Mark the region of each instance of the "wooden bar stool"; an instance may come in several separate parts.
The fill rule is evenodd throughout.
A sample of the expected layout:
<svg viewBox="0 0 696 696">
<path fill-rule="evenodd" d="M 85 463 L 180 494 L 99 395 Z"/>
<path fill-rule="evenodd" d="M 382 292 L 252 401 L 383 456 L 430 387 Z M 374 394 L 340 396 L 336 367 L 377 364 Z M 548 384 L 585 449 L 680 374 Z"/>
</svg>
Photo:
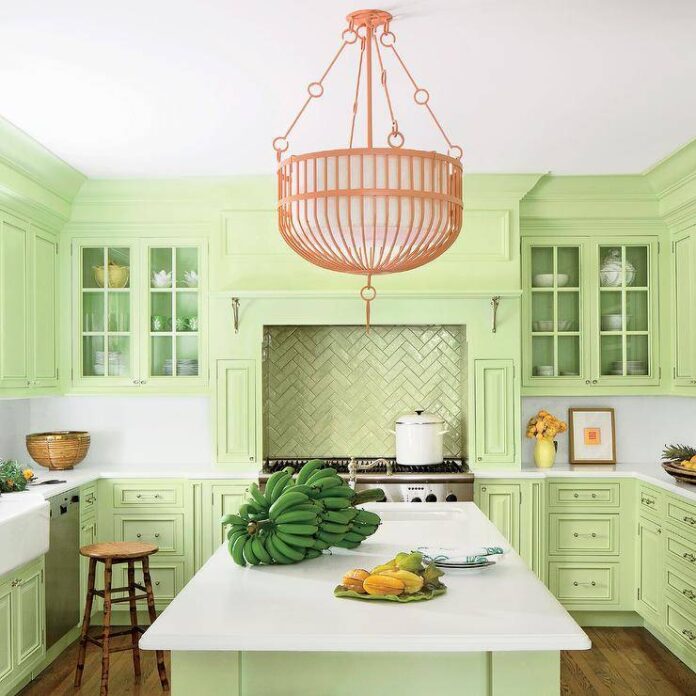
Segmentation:
<svg viewBox="0 0 696 696">
<path fill-rule="evenodd" d="M 87 642 L 93 643 L 102 649 L 101 696 L 108 696 L 109 653 L 132 650 L 134 670 L 136 677 L 141 676 L 139 643 L 139 635 L 146 630 L 138 625 L 136 601 L 146 599 L 151 623 L 156 619 L 155 605 L 149 568 L 149 556 L 157 552 L 158 546 L 139 542 L 105 542 L 81 547 L 80 554 L 89 558 L 88 586 L 74 684 L 75 688 L 80 686 L 83 672 Z M 100 641 L 88 635 L 94 595 L 104 598 L 104 608 L 103 631 Z M 114 632 L 110 631 L 112 604 L 129 602 L 131 628 Z M 112 588 L 112 565 L 127 563 L 128 586 Z M 163 690 L 170 690 L 162 651 L 156 651 L 158 672 Z M 104 562 L 104 590 L 94 589 L 97 562 Z M 111 638 L 131 634 L 131 645 L 114 648 L 109 645 Z M 139 560 L 142 565 L 144 586 L 135 583 L 135 564 Z M 111 599 L 114 593 L 128 592 L 127 596 Z M 139 590 L 145 594 L 137 595 L 135 590 Z"/>
</svg>

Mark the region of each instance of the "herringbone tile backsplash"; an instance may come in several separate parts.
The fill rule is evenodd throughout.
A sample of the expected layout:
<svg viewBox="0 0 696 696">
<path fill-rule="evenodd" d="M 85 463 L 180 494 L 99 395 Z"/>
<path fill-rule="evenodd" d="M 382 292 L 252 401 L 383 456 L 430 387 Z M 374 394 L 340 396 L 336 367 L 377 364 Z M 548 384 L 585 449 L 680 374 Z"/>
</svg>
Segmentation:
<svg viewBox="0 0 696 696">
<path fill-rule="evenodd" d="M 394 436 L 390 432 L 398 416 L 422 408 L 443 415 L 449 430 L 444 439 L 445 455 L 458 457 L 465 450 L 466 350 L 464 326 L 373 326 L 367 336 L 364 326 L 266 326 L 263 375 L 264 393 L 264 455 L 272 457 L 344 456 L 394 456 Z"/>
</svg>

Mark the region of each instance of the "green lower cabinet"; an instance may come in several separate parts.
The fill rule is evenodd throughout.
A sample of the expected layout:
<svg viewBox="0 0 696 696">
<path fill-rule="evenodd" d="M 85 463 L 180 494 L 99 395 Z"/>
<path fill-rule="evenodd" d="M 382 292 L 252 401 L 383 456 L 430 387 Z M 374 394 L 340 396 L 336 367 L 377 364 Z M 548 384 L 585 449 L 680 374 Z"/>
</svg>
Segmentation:
<svg viewBox="0 0 696 696">
<path fill-rule="evenodd" d="M 45 610 L 44 561 L 42 557 L 0 578 L 0 693 L 4 694 L 14 690 L 30 679 L 32 671 L 45 656 Z"/>
<path fill-rule="evenodd" d="M 211 481 L 201 482 L 201 498 L 200 535 L 201 553 L 197 561 L 197 570 L 209 558 L 225 539 L 225 533 L 220 521 L 223 515 L 237 512 L 251 481 L 238 480 L 232 483 L 227 482 L 223 483 Z"/>
<path fill-rule="evenodd" d="M 662 529 L 658 523 L 641 516 L 638 523 L 638 536 L 636 560 L 636 580 L 637 590 L 636 611 L 646 620 L 656 625 L 661 625 L 663 620 L 661 608 L 664 592 L 664 561 Z"/>
<path fill-rule="evenodd" d="M 516 551 L 520 552 L 520 523 L 521 483 L 496 483 L 476 483 L 475 490 L 475 502 L 481 510 L 496 527 Z"/>
</svg>

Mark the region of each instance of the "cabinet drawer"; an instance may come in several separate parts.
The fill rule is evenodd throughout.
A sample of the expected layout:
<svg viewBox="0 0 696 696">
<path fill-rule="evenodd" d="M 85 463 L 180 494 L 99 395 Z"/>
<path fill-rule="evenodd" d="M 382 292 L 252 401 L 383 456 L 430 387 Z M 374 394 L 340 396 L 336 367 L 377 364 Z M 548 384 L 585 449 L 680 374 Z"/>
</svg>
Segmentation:
<svg viewBox="0 0 696 696">
<path fill-rule="evenodd" d="M 670 530 L 668 528 L 666 532 L 667 538 L 666 544 L 667 554 L 667 558 L 677 561 L 678 567 L 687 568 L 692 572 L 696 573 L 696 544 L 690 542 L 678 536 Z"/>
<path fill-rule="evenodd" d="M 668 588 L 677 594 L 687 603 L 691 606 L 693 611 L 696 612 L 696 579 L 688 577 L 688 573 L 682 573 L 668 564 L 666 570 L 666 578 Z"/>
<path fill-rule="evenodd" d="M 180 555 L 184 554 L 183 515 L 175 514 L 171 515 L 114 515 L 114 534 L 117 541 L 137 541 L 151 543 L 158 546 L 160 555 Z"/>
<path fill-rule="evenodd" d="M 550 530 L 549 553 L 553 555 L 619 554 L 619 515 L 608 515 L 550 514 Z"/>
<path fill-rule="evenodd" d="M 134 507 L 165 507 L 174 508 L 183 506 L 183 485 L 179 483 L 160 483 L 154 484 L 130 483 L 120 484 L 113 485 L 113 504 L 115 508 Z"/>
<path fill-rule="evenodd" d="M 646 513 L 655 515 L 661 517 L 663 513 L 664 505 L 664 498 L 663 494 L 655 489 L 642 485 L 639 488 L 639 509 L 641 513 Z"/>
<path fill-rule="evenodd" d="M 618 568 L 617 564 L 589 563 L 571 563 L 551 562 L 549 566 L 549 588 L 559 601 L 566 605 L 579 604 L 618 604 Z"/>
<path fill-rule="evenodd" d="M 688 612 L 677 605 L 675 601 L 667 596 L 666 605 L 666 626 L 667 632 L 676 638 L 679 644 L 696 652 L 696 620 L 690 617 Z"/>
<path fill-rule="evenodd" d="M 679 498 L 670 496 L 667 501 L 667 508 L 666 512 L 668 521 L 672 522 L 680 528 L 692 535 L 696 533 L 696 507 Z"/>
<path fill-rule="evenodd" d="M 151 565 L 150 572 L 153 592 L 156 603 L 171 601 L 181 590 L 184 584 L 184 567 L 183 562 L 173 562 L 171 563 L 157 563 Z M 128 578 L 126 565 L 119 565 L 121 586 L 126 587 Z M 136 563 L 135 574 L 135 582 L 144 586 L 143 574 L 139 563 Z M 120 608 L 125 609 L 129 607 L 128 603 L 124 602 Z M 142 609 L 142 603 L 138 604 Z"/>
<path fill-rule="evenodd" d="M 572 505 L 596 507 L 618 507 L 620 503 L 620 491 L 618 483 L 585 484 L 581 485 L 575 484 L 572 481 L 568 483 L 551 483 L 549 487 L 549 506 L 567 506 Z"/>
<path fill-rule="evenodd" d="M 97 506 L 97 499 L 96 486 L 93 485 L 82 488 L 80 492 L 80 515 L 81 519 L 85 519 L 94 516 Z"/>
</svg>

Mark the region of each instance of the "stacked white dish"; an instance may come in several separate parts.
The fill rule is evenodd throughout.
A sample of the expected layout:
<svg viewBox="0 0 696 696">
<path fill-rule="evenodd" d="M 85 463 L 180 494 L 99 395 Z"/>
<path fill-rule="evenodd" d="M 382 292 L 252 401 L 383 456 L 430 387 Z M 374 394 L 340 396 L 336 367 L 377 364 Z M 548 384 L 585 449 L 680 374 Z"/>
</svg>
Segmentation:
<svg viewBox="0 0 696 696">
<path fill-rule="evenodd" d="M 109 351 L 108 356 L 108 376 L 119 376 L 125 374 L 125 361 L 122 353 L 117 351 Z M 95 375 L 101 376 L 105 375 L 104 351 L 95 351 L 94 372 Z"/>
<path fill-rule="evenodd" d="M 198 376 L 198 359 L 176 359 L 176 372 L 177 376 Z M 164 361 L 163 368 L 163 374 L 166 376 L 171 376 L 172 372 L 173 362 L 171 358 L 169 358 Z"/>
<path fill-rule="evenodd" d="M 626 360 L 626 375 L 647 375 L 647 365 L 646 361 L 640 360 Z M 610 375 L 623 375 L 623 363 L 620 361 L 616 361 L 611 364 L 611 368 Z"/>
<path fill-rule="evenodd" d="M 557 287 L 565 287 L 568 283 L 569 279 L 569 275 L 560 273 L 559 274 L 547 273 L 535 274 L 532 280 L 533 287 L 540 287 L 549 288 L 554 286 L 554 280 Z"/>
</svg>

